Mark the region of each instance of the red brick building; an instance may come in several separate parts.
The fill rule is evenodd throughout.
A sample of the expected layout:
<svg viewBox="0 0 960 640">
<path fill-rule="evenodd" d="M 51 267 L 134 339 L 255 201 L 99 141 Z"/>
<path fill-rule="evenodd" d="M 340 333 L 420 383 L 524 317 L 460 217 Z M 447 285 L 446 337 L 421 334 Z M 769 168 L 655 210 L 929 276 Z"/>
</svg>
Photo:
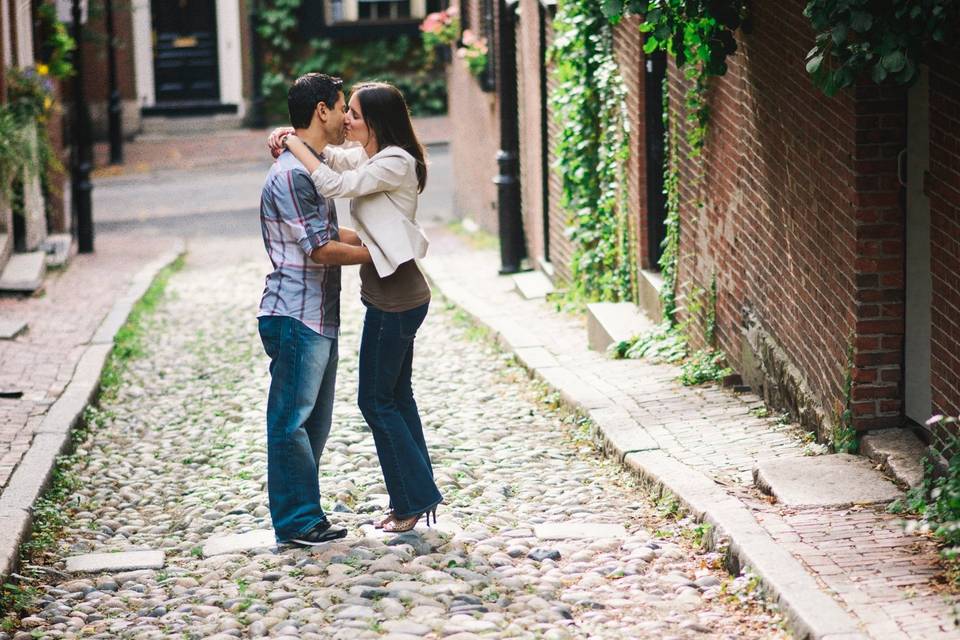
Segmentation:
<svg viewBox="0 0 960 640">
<path fill-rule="evenodd" d="M 679 280 L 680 305 L 694 289 L 707 290 L 716 281 L 717 343 L 737 371 L 775 405 L 790 409 L 805 425 L 827 437 L 849 406 L 857 431 L 921 423 L 933 413 L 960 414 L 960 64 L 957 50 L 936 52 L 921 81 L 909 90 L 867 82 L 831 98 L 815 87 L 805 71 L 805 57 L 815 38 L 800 0 L 779 3 L 752 3 L 753 30 L 737 34 L 739 48 L 726 75 L 713 80 L 708 95 L 711 118 L 703 155 L 694 160 L 685 152 L 682 133 L 684 81 L 673 66 L 667 68 L 671 117 L 678 125 L 681 206 Z M 543 55 L 551 40 L 551 1 L 519 0 L 516 26 L 523 219 L 529 260 L 561 285 L 571 273 L 557 170 L 549 170 L 558 127 L 549 114 L 550 68 Z M 636 222 L 642 300 L 651 300 L 663 220 L 661 151 L 659 59 L 643 54 L 635 18 L 615 27 L 615 52 L 628 92 L 631 155 L 627 171 L 630 214 Z M 495 116 L 488 122 L 477 115 L 479 91 L 461 64 L 450 68 L 450 111 L 454 124 L 471 132 L 468 140 L 454 143 L 459 214 L 475 216 L 488 228 L 497 221 L 479 216 L 478 192 L 496 172 L 494 153 L 483 141 L 496 142 Z M 463 0 L 464 12 L 481 16 L 487 0 Z M 499 104 L 486 100 L 481 113 L 496 113 Z"/>
</svg>

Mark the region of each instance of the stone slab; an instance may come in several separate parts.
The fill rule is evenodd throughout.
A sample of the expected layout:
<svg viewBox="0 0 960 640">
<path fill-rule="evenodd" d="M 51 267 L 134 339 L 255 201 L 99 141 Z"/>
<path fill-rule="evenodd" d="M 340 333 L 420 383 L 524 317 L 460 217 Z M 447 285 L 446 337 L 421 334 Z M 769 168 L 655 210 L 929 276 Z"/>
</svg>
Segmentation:
<svg viewBox="0 0 960 640">
<path fill-rule="evenodd" d="M 841 507 L 856 504 L 871 504 L 889 502 L 901 497 L 903 492 L 874 468 L 871 462 L 865 458 L 848 454 L 831 455 L 772 460 L 760 463 L 754 470 L 754 481 L 761 490 L 775 497 L 778 502 L 790 506 L 816 506 Z"/>
<path fill-rule="evenodd" d="M 885 470 L 900 482 L 911 488 L 919 486 L 923 482 L 924 470 L 923 461 L 927 453 L 927 447 L 914 433 L 905 429 L 887 429 L 869 433 L 862 438 L 860 447 L 861 453 L 877 463 L 882 464 Z"/>
<path fill-rule="evenodd" d="M 676 497 L 693 516 L 712 525 L 714 530 L 710 540 L 729 539 L 729 557 L 735 558 L 738 566 L 751 568 L 760 578 L 767 593 L 783 609 L 794 637 L 815 640 L 835 637 L 863 640 L 856 619 L 820 588 L 816 581 L 790 552 L 774 540 L 759 524 L 746 506 L 702 473 L 660 451 L 629 453 L 624 462 L 655 494 L 668 493 Z"/>
<path fill-rule="evenodd" d="M 244 533 L 211 538 L 206 541 L 202 548 L 203 557 L 207 558 L 213 556 L 245 552 L 257 549 L 270 548 L 276 546 L 275 533 L 271 530 L 256 530 Z"/>
<path fill-rule="evenodd" d="M 590 349 L 603 352 L 612 344 L 627 340 L 651 330 L 655 327 L 640 310 L 637 306 L 631 303 L 614 303 L 605 302 L 587 304 L 587 322 L 588 344 Z"/>
<path fill-rule="evenodd" d="M 13 318 L 0 318 L 0 340 L 13 340 L 27 330 L 28 324 L 25 320 Z"/>
<path fill-rule="evenodd" d="M 543 523 L 534 526 L 534 532 L 537 538 L 543 540 L 586 540 L 609 539 L 625 539 L 628 535 L 623 525 L 603 523 Z"/>
<path fill-rule="evenodd" d="M 553 284 L 546 275 L 539 271 L 531 271 L 512 276 L 515 289 L 522 297 L 528 300 L 543 298 L 554 290 Z"/>
<path fill-rule="evenodd" d="M 70 234 L 52 234 L 46 238 L 43 244 L 46 255 L 46 264 L 48 268 L 62 268 L 66 266 L 76 250 L 76 246 Z"/>
<path fill-rule="evenodd" d="M 608 408 L 596 409 L 590 412 L 590 417 L 599 430 L 598 434 L 606 452 L 622 462 L 626 455 L 635 452 L 659 449 L 659 444 L 626 410 L 618 406 L 612 406 Z"/>
<path fill-rule="evenodd" d="M 27 253 L 16 253 L 11 255 L 0 276 L 0 291 L 17 292 L 33 292 L 42 287 L 46 268 L 45 259 L 45 253 L 40 250 Z"/>
<path fill-rule="evenodd" d="M 165 555 L 163 551 L 155 550 L 143 550 L 113 553 L 98 553 L 67 557 L 66 562 L 66 571 L 72 573 L 96 573 L 126 571 L 141 569 L 161 569 L 165 564 Z"/>
</svg>

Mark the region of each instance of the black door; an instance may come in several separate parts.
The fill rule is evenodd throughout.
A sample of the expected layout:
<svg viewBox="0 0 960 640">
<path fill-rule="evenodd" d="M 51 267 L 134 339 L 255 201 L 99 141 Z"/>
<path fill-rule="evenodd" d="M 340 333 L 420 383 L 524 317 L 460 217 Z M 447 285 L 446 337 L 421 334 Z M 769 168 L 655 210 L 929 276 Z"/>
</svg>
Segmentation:
<svg viewBox="0 0 960 640">
<path fill-rule="evenodd" d="M 176 103 L 185 104 L 219 102 L 219 88 L 215 0 L 152 0 L 152 14 L 154 33 L 154 61 L 157 105 Z"/>
<path fill-rule="evenodd" d="M 659 260 L 663 253 L 662 245 L 665 235 L 666 205 L 666 196 L 664 192 L 664 175 L 666 158 L 664 133 L 665 134 L 663 101 L 664 95 L 663 90 L 666 73 L 666 54 L 660 50 L 646 56 L 645 92 L 646 168 L 647 200 L 648 264 L 643 265 L 650 269 L 659 270 Z"/>
</svg>

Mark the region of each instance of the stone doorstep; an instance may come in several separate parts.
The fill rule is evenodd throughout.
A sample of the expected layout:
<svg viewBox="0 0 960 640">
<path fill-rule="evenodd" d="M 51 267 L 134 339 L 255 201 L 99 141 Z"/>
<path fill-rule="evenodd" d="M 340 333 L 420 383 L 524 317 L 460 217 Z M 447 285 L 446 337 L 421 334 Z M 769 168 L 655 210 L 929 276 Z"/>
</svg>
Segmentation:
<svg viewBox="0 0 960 640">
<path fill-rule="evenodd" d="M 277 545 L 273 530 L 263 529 L 265 530 L 256 530 L 240 534 L 229 535 L 210 538 L 203 544 L 202 553 L 204 558 L 220 555 L 246 552 L 257 549 L 272 548 Z"/>
<path fill-rule="evenodd" d="M 97 573 L 117 571 L 125 571 L 141 569 L 161 569 L 165 564 L 165 555 L 163 551 L 155 550 L 141 550 L 134 551 L 111 553 L 98 553 L 67 557 L 66 562 L 66 571 L 72 573 Z"/>
<path fill-rule="evenodd" d="M 548 294 L 553 292 L 554 288 L 552 283 L 547 276 L 540 271 L 530 271 L 512 276 L 515 290 L 525 299 L 529 300 L 536 299 L 545 298 Z"/>
<path fill-rule="evenodd" d="M 871 462 L 862 457 L 848 454 L 832 454 L 765 461 L 754 467 L 754 481 L 760 490 L 775 497 L 779 503 L 790 506 L 844 507 L 856 504 L 869 504 L 888 503 L 902 496 L 903 492 L 874 468 Z"/>
<path fill-rule="evenodd" d="M 0 276 L 0 291 L 7 292 L 32 293 L 42 287 L 46 268 L 45 260 L 47 255 L 41 250 L 27 253 L 16 253 L 11 255 Z"/>
<path fill-rule="evenodd" d="M 28 324 L 25 320 L 14 318 L 0 318 L 0 340 L 12 340 L 16 338 L 27 330 Z"/>
<path fill-rule="evenodd" d="M 924 469 L 923 462 L 928 452 L 927 446 L 910 430 L 898 428 L 881 430 L 868 433 L 861 439 L 860 452 L 877 464 L 881 464 L 884 470 L 905 486 L 912 488 L 919 486 L 923 482 Z"/>
<path fill-rule="evenodd" d="M 653 329 L 653 325 L 639 309 L 633 303 L 592 303 L 587 305 L 587 321 L 588 343 L 591 350 L 603 352 L 612 344 L 630 339 Z"/>
</svg>

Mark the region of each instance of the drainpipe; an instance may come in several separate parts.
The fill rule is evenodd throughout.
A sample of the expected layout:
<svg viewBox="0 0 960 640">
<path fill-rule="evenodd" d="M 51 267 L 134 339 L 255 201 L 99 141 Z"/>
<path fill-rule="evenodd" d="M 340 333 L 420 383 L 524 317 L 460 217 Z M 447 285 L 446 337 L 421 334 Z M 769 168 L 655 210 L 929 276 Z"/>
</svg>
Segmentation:
<svg viewBox="0 0 960 640">
<path fill-rule="evenodd" d="M 497 86 L 500 104 L 500 149 L 497 154 L 499 173 L 494 180 L 498 187 L 498 220 L 501 258 L 500 274 L 512 274 L 521 270 L 521 261 L 525 256 L 525 247 L 522 223 L 518 153 L 519 138 L 515 24 L 517 0 L 498 0 L 496 55 Z"/>
<path fill-rule="evenodd" d="M 76 45 L 73 55 L 74 76 L 73 93 L 73 122 L 71 126 L 73 162 L 71 178 L 72 204 L 75 214 L 79 253 L 92 253 L 94 249 L 94 227 L 92 213 L 92 191 L 93 187 L 90 177 L 92 165 L 92 140 L 90 119 L 85 93 L 85 73 L 83 57 L 84 43 L 80 0 L 72 0 L 71 10 L 73 35 Z"/>
<path fill-rule="evenodd" d="M 105 17 L 107 34 L 108 85 L 109 89 L 108 112 L 109 147 L 110 163 L 115 165 L 123 164 L 122 114 L 122 105 L 117 78 L 117 68 L 116 45 L 113 6 L 113 0 L 105 0 Z"/>
<path fill-rule="evenodd" d="M 260 25 L 260 15 L 261 9 L 259 0 L 251 0 L 250 5 L 249 21 L 250 25 L 251 45 L 252 86 L 251 111 L 248 122 L 251 128 L 263 128 L 267 126 L 267 122 L 263 92 L 262 93 L 263 75 L 262 42 L 259 31 Z"/>
</svg>

